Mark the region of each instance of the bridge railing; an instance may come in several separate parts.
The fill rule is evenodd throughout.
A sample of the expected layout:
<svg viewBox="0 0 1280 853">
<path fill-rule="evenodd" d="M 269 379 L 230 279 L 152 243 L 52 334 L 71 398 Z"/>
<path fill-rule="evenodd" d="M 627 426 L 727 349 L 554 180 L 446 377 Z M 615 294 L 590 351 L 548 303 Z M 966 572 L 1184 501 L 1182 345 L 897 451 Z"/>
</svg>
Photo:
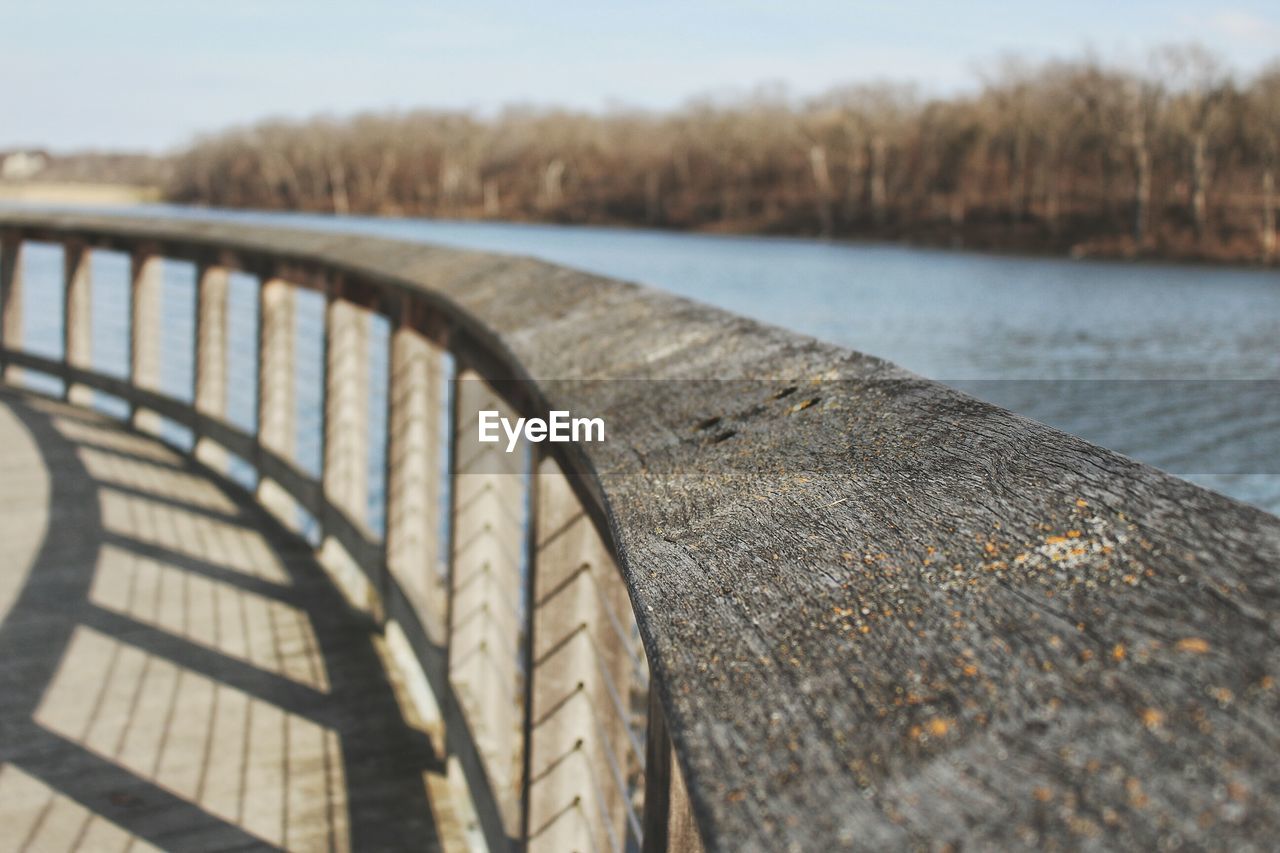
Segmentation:
<svg viewBox="0 0 1280 853">
<path fill-rule="evenodd" d="M 267 509 L 310 541 L 351 602 L 374 616 L 431 686 L 447 752 L 467 786 L 489 847 L 558 850 L 818 849 L 951 842 L 1034 845 L 1049 839 L 1118 839 L 1144 846 L 1226 837 L 1264 839 L 1277 824 L 1277 729 L 1275 637 L 1280 520 L 868 358 L 656 292 L 542 264 L 371 238 L 194 219 L 0 212 L 0 354 L 6 378 L 110 409 L 189 450 L 200 463 L 252 490 Z M 553 408 L 605 419 L 607 440 L 590 445 L 479 442 L 478 412 L 544 418 Z M 106 324 L 93 260 L 115 252 L 128 319 Z M 37 293 L 26 261 L 57 251 L 61 265 Z M 104 329 L 125 356 L 105 366 Z M 58 345 L 23 338 L 40 326 Z"/>
<path fill-rule="evenodd" d="M 648 667 L 627 591 L 598 512 L 588 513 L 554 457 L 522 442 L 518 452 L 477 440 L 476 411 L 528 412 L 529 402 L 510 381 L 486 381 L 487 359 L 451 345 L 448 314 L 412 298 L 315 263 L 114 234 L 52 234 L 42 229 L 8 228 L 1 247 L 5 379 L 59 392 L 70 401 L 125 413 L 137 428 L 174 441 L 210 469 L 250 488 L 282 523 L 310 539 L 350 601 L 382 621 L 424 674 L 437 704 L 446 750 L 464 777 L 490 849 L 527 843 L 530 849 L 641 849 L 646 784 L 669 784 L 669 761 L 647 775 Z M 128 356 L 126 375 L 112 375 L 96 367 L 93 259 L 95 251 L 127 256 L 128 324 L 104 330 Z M 33 283 L 61 306 L 62 338 L 35 351 L 23 345 L 26 325 L 41 325 L 22 309 Z M 61 268 L 30 282 L 22 275 L 24 247 L 61 252 Z M 236 382 L 257 387 L 249 428 L 227 418 Z M 252 275 L 257 311 L 234 311 L 230 305 L 232 272 Z M 248 362 L 233 350 L 233 325 L 256 325 L 256 351 Z M 166 384 L 165 364 L 186 359 L 192 368 Z M 300 398 L 309 382 L 312 413 Z M 187 269 L 164 270 L 172 261 L 186 262 Z"/>
</svg>

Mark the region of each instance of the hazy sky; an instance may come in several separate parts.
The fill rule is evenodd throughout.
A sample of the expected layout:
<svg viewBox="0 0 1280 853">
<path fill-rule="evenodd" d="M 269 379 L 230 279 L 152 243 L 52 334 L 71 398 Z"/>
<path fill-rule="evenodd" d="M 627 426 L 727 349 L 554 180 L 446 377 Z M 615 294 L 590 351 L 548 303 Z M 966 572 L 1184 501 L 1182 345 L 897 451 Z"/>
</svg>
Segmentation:
<svg viewBox="0 0 1280 853">
<path fill-rule="evenodd" d="M 1139 61 L 1154 45 L 1195 40 L 1219 52 L 1234 68 L 1247 75 L 1280 54 L 1280 3 L 1164 0 L 941 0 L 760 2 L 755 0 L 481 2 L 273 0 L 81 0 L 0 0 L 0 147 L 36 143 L 61 150 L 84 147 L 164 149 L 182 144 L 196 133 L 269 116 L 428 106 L 492 110 L 509 103 L 553 104 L 594 110 L 617 104 L 662 108 L 677 105 L 696 94 L 746 92 L 760 83 L 779 82 L 800 96 L 843 82 L 879 78 L 914 80 L 933 93 L 973 86 L 979 69 L 1012 52 L 1032 59 L 1075 55 L 1090 47 L 1105 57 Z"/>
</svg>

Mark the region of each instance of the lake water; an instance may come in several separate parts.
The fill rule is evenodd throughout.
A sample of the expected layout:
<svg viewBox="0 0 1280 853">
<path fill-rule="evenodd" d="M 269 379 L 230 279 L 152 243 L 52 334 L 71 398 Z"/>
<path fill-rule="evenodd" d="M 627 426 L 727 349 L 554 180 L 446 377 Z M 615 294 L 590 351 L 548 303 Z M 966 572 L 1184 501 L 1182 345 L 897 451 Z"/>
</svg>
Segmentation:
<svg viewBox="0 0 1280 853">
<path fill-rule="evenodd" d="M 157 206 L 134 211 L 177 216 L 224 217 L 240 221 L 361 233 L 530 256 L 664 289 L 883 358 L 1237 498 L 1280 513 L 1280 273 L 1272 271 L 1037 258 L 808 240 L 691 235 L 619 229 L 187 210 Z"/>
</svg>

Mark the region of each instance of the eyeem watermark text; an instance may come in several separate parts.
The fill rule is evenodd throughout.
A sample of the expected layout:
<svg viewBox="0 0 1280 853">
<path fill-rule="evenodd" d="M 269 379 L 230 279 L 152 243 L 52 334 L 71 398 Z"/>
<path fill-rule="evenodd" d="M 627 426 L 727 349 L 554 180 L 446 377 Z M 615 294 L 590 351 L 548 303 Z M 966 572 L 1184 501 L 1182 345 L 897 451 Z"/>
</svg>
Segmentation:
<svg viewBox="0 0 1280 853">
<path fill-rule="evenodd" d="M 478 422 L 478 440 L 483 443 L 497 443 L 501 441 L 499 430 L 506 435 L 507 443 L 506 452 L 513 453 L 521 436 L 531 442 L 596 442 L 605 440 L 605 425 L 602 418 L 571 417 L 569 411 L 555 410 L 549 412 L 549 419 L 535 418 L 519 418 L 513 423 L 495 410 L 480 410 Z"/>
</svg>

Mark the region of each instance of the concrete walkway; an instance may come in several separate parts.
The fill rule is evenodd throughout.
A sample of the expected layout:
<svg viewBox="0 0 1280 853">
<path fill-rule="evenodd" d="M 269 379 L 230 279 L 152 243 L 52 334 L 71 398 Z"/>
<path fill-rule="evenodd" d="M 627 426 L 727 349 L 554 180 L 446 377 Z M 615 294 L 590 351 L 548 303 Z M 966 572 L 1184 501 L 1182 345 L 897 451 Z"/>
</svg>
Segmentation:
<svg viewBox="0 0 1280 853">
<path fill-rule="evenodd" d="M 282 530 L 254 505 L 213 483 L 169 448 L 83 410 L 0 388 L 0 850 L 230 850 L 234 849 L 363 850 L 440 849 L 456 821 L 443 793 L 440 762 L 397 682 L 386 675 L 384 648 L 370 624 L 345 604 L 303 543 Z"/>
</svg>

